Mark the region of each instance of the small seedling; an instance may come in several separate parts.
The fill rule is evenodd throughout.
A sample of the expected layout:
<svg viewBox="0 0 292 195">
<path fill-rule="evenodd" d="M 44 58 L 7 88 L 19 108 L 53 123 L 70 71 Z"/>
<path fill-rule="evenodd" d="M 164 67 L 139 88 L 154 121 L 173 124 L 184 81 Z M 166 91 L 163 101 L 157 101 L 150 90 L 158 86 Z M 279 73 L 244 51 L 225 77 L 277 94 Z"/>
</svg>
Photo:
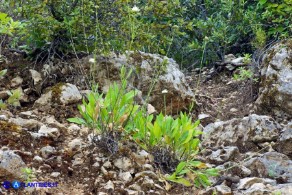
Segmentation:
<svg viewBox="0 0 292 195">
<path fill-rule="evenodd" d="M 20 170 L 23 172 L 23 175 L 24 173 L 23 178 L 24 178 L 26 183 L 31 182 L 32 182 L 32 180 L 35 176 L 32 169 L 28 168 L 24 168 Z"/>
<path fill-rule="evenodd" d="M 237 81 L 244 81 L 250 79 L 251 79 L 256 82 L 257 82 L 258 79 L 257 78 L 253 78 L 254 75 L 252 71 L 249 69 L 246 70 L 244 67 L 240 67 L 239 70 L 239 74 L 235 74 L 233 75 L 233 79 Z"/>
<path fill-rule="evenodd" d="M 243 62 L 244 64 L 248 64 L 251 63 L 251 62 L 252 58 L 251 60 L 252 55 L 250 54 L 244 54 Z"/>
</svg>

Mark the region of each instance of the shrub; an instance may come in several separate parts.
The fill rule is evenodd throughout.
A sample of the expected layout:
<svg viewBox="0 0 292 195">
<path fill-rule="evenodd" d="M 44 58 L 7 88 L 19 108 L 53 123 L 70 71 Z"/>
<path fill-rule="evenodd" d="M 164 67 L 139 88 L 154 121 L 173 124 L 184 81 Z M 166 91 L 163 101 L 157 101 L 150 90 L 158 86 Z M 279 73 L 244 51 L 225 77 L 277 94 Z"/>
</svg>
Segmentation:
<svg viewBox="0 0 292 195">
<path fill-rule="evenodd" d="M 21 22 L 17 21 L 15 21 L 5 13 L 0 12 L 0 62 L 2 62 L 4 57 L 1 55 L 2 51 L 2 48 L 4 44 L 8 37 L 8 36 L 12 37 L 15 32 L 17 32 L 17 30 L 23 27 L 23 24 Z"/>
<path fill-rule="evenodd" d="M 260 0 L 258 6 L 259 12 L 262 12 L 262 22 L 264 25 L 268 33 L 268 36 L 272 37 L 281 38 L 286 38 L 291 36 L 292 30 L 292 25 L 291 21 L 292 15 L 292 1 L 290 0 L 281 0 L 272 1 L 264 0 Z"/>
<path fill-rule="evenodd" d="M 143 1 L 123 0 L 104 1 L 74 0 L 47 1 L 33 0 L 26 2 L 18 0 L 4 0 L 3 6 L 16 17 L 21 19 L 26 26 L 19 35 L 22 39 L 22 47 L 30 51 L 34 57 L 44 60 L 52 56 L 61 57 L 69 53 L 84 51 L 88 53 L 107 53 L 111 51 L 122 52 L 129 50 L 138 50 L 151 53 L 159 53 L 175 59 L 183 66 L 200 66 L 200 60 L 203 55 L 203 65 L 211 64 L 216 61 L 223 60 L 225 53 L 252 53 L 256 49 L 263 48 L 266 43 L 276 38 L 283 38 L 291 36 L 291 1 L 289 0 L 271 2 L 266 0 L 256 1 L 239 1 L 221 0 L 216 2 L 209 0 Z"/>
</svg>

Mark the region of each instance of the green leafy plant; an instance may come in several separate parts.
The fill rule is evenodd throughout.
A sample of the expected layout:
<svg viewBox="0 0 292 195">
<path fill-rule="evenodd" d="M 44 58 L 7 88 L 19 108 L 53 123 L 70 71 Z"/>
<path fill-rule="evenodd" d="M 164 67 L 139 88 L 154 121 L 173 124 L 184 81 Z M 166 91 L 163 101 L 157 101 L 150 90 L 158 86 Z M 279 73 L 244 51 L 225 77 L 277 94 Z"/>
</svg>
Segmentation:
<svg viewBox="0 0 292 195">
<path fill-rule="evenodd" d="M 121 128 L 125 128 L 129 117 L 138 110 L 139 106 L 134 104 L 134 97 L 137 93 L 133 90 L 126 92 L 127 79 L 131 74 L 131 70 L 126 76 L 126 69 L 124 66 L 121 70 L 121 76 L 122 82 L 120 86 L 116 83 L 110 86 L 108 91 L 106 95 L 95 92 L 90 92 L 87 96 L 87 101 L 83 99 L 83 105 L 78 106 L 79 111 L 82 117 L 83 118 L 69 118 L 67 121 L 85 125 L 98 131 L 99 132 L 103 132 L 115 129 Z"/>
<path fill-rule="evenodd" d="M 247 54 L 249 53 L 245 54 L 244 53 L 243 63 L 246 64 L 246 65 L 251 63 L 252 59 L 251 60 L 252 54 Z"/>
<path fill-rule="evenodd" d="M 6 35 L 13 36 L 13 34 L 16 30 L 18 28 L 22 25 L 21 22 L 17 21 L 15 21 L 5 13 L 0 12 L 0 35 Z"/>
<path fill-rule="evenodd" d="M 16 31 L 16 30 L 23 27 L 23 24 L 21 22 L 17 21 L 15 21 L 5 13 L 0 12 L 0 62 L 3 61 L 3 56 L 1 55 L 2 51 L 2 46 L 5 41 L 9 35 L 11 38 Z"/>
<path fill-rule="evenodd" d="M 292 13 L 292 1 L 290 0 L 276 1 L 260 0 L 258 4 L 258 10 L 262 12 L 261 18 L 263 23 L 265 24 L 268 34 L 271 37 L 277 37 L 286 38 L 291 36 L 292 30 L 292 25 L 291 21 Z"/>
<path fill-rule="evenodd" d="M 255 31 L 255 37 L 253 41 L 252 40 L 252 44 L 255 48 L 260 49 L 264 48 L 265 45 L 267 40 L 267 36 L 265 31 L 261 28 L 257 28 L 253 31 Z"/>
<path fill-rule="evenodd" d="M 4 76 L 7 72 L 7 69 L 3 69 L 5 70 L 1 70 L 0 73 L 0 80 L 3 76 L 4 78 Z"/>
<path fill-rule="evenodd" d="M 154 115 L 148 115 L 144 107 L 140 107 L 134 103 L 134 97 L 136 93 L 134 90 L 126 92 L 127 79 L 131 73 L 126 74 L 126 68 L 122 66 L 121 73 L 121 86 L 115 83 L 110 86 L 106 95 L 95 92 L 88 93 L 87 100 L 83 100 L 83 104 L 78 107 L 80 113 L 82 118 L 77 117 L 68 119 L 69 122 L 85 125 L 95 130 L 100 133 L 113 132 L 124 132 L 122 136 L 130 136 L 144 149 L 151 152 L 158 148 L 166 149 L 174 160 L 183 162 L 177 165 L 175 173 L 170 176 L 165 176 L 168 180 L 186 185 L 206 186 L 210 184 L 208 177 L 216 175 L 216 169 L 208 169 L 205 164 L 195 160 L 195 158 L 199 151 L 199 145 L 200 141 L 198 137 L 202 132 L 196 129 L 201 121 L 192 122 L 191 118 L 185 113 L 181 113 L 177 120 L 170 116 L 164 116 L 161 112 L 153 122 Z"/>
<path fill-rule="evenodd" d="M 206 169 L 207 167 L 204 163 L 194 160 L 199 151 L 199 146 L 200 140 L 197 138 L 202 132 L 196 129 L 199 124 L 199 120 L 194 123 L 192 121 L 185 113 L 180 113 L 180 117 L 176 119 L 170 116 L 164 116 L 161 112 L 152 123 L 153 116 L 149 115 L 145 117 L 142 112 L 139 112 L 133 117 L 134 131 L 132 135 L 134 140 L 145 149 L 151 151 L 157 147 L 164 148 L 169 151 L 174 159 L 181 161 L 177 166 L 176 171 L 170 176 L 166 176 L 166 179 L 188 186 L 194 185 L 198 187 L 202 185 L 204 187 L 211 184 L 208 177 L 217 175 L 217 170 L 213 169 Z"/>
<path fill-rule="evenodd" d="M 7 108 L 7 104 L 6 106 L 5 101 L 4 103 L 2 99 L 0 99 L 0 111 L 2 109 L 6 109 Z"/>
<path fill-rule="evenodd" d="M 29 183 L 27 182 L 32 182 L 32 180 L 35 176 L 32 169 L 30 168 L 22 168 L 21 170 L 24 175 L 23 174 L 23 178 L 25 181 L 25 182 Z"/>
<path fill-rule="evenodd" d="M 256 82 L 257 82 L 257 78 L 253 78 L 254 76 L 253 72 L 249 69 L 245 69 L 244 67 L 240 67 L 239 70 L 239 74 L 233 74 L 233 79 L 237 81 L 242 81 L 246 80 L 251 79 Z"/>
<path fill-rule="evenodd" d="M 21 92 L 20 89 L 16 89 L 14 90 L 8 91 L 9 99 L 8 97 L 7 102 L 9 105 L 16 106 L 20 106 L 20 104 L 19 100 L 21 96 Z"/>
<path fill-rule="evenodd" d="M 272 195 L 282 195 L 282 192 L 278 191 L 274 191 L 273 193 L 272 191 Z"/>
<path fill-rule="evenodd" d="M 168 180 L 185 185 L 186 186 L 190 186 L 194 185 L 199 188 L 201 186 L 206 187 L 210 185 L 211 185 L 211 183 L 209 179 L 209 177 L 218 175 L 218 170 L 214 168 L 207 168 L 206 164 L 199 161 L 189 160 L 191 161 L 183 161 L 179 163 L 177 167 L 175 172 L 171 175 L 166 177 Z M 192 180 L 193 184 L 190 182 Z"/>
</svg>

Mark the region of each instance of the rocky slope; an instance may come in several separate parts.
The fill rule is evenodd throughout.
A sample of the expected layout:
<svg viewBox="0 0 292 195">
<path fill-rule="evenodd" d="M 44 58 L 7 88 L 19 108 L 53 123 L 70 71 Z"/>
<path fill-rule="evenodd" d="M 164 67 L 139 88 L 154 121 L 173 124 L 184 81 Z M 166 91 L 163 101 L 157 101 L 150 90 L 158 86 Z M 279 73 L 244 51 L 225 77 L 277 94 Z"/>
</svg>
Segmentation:
<svg viewBox="0 0 292 195">
<path fill-rule="evenodd" d="M 292 86 L 291 41 L 285 44 L 282 42 L 275 45 L 267 51 L 259 68 L 261 77 L 259 91 L 258 84 L 250 80 L 238 81 L 233 80 L 231 71 L 236 71 L 237 66 L 242 66 L 239 59 L 234 58 L 216 68 L 188 73 L 186 78 L 173 60 L 162 56 L 142 53 L 129 53 L 125 55 L 112 55 L 95 59 L 96 72 L 92 75 L 99 84 L 100 89 L 106 91 L 110 82 L 119 81 L 118 76 L 121 65 L 134 68 L 135 72 L 129 81 L 129 87 L 141 90 L 136 100 L 141 104 L 147 97 L 147 89 L 153 76 L 158 71 L 157 84 L 153 86 L 153 92 L 150 96 L 150 102 L 158 112 L 162 110 L 164 98 L 162 91 L 167 88 L 167 113 L 175 114 L 180 110 L 186 110 L 192 101 L 197 102 L 192 114 L 195 118 L 201 118 L 203 132 L 200 159 L 221 170 L 220 177 L 212 178 L 214 184 L 206 189 L 188 188 L 165 181 L 155 163 L 152 155 L 140 148 L 130 140 L 125 140 L 118 144 L 118 153 L 109 153 L 107 147 L 117 147 L 114 143 L 97 144 L 95 140 L 96 136 L 88 128 L 68 123 L 65 119 L 78 115 L 77 105 L 81 103 L 81 99 L 88 91 L 86 79 L 81 73 L 90 70 L 90 56 L 80 60 L 74 59 L 63 62 L 56 60 L 40 66 L 33 66 L 16 54 L 6 53 L 7 62 L 2 62 L 1 67 L 8 68 L 8 74 L 0 82 L 0 98 L 6 100 L 9 96 L 9 90 L 18 88 L 21 92 L 20 106 L 8 108 L 0 111 L 0 181 L 24 180 L 22 168 L 29 167 L 33 170 L 32 181 L 59 183 L 57 187 L 47 188 L 4 189 L 5 185 L 0 186 L 0 194 L 194 194 L 278 194 L 287 195 L 292 194 L 292 138 L 291 101 Z M 201 72 L 199 87 L 195 84 Z M 163 68 L 154 65 L 162 62 Z"/>
</svg>

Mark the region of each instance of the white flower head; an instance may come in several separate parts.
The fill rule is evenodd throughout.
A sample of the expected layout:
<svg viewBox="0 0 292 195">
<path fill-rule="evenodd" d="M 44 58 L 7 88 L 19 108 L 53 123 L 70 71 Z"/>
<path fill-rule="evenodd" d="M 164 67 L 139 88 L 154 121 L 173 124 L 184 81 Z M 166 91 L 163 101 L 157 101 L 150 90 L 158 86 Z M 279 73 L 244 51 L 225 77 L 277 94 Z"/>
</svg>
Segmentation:
<svg viewBox="0 0 292 195">
<path fill-rule="evenodd" d="M 135 5 L 132 9 L 133 12 L 140 12 L 140 9 Z"/>
<path fill-rule="evenodd" d="M 94 58 L 90 58 L 89 61 L 91 63 L 95 63 L 96 62 Z"/>
<path fill-rule="evenodd" d="M 168 93 L 168 90 L 166 89 L 165 88 L 162 92 L 162 94 L 164 94 Z"/>
</svg>

